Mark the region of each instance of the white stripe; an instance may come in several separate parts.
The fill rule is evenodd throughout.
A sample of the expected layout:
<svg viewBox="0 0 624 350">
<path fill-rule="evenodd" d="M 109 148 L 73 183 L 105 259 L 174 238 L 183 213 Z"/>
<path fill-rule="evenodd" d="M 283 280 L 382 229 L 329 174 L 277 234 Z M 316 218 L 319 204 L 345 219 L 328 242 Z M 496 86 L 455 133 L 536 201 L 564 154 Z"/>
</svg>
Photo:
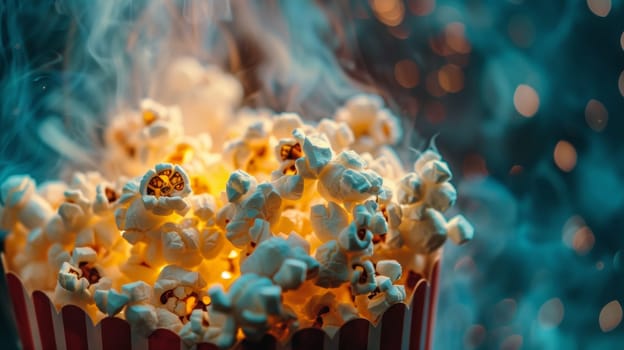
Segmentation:
<svg viewBox="0 0 624 350">
<path fill-rule="evenodd" d="M 66 349 L 66 344 L 64 331 L 64 327 L 62 315 L 59 311 L 58 313 L 52 302 L 48 301 L 50 306 L 51 312 L 52 324 L 53 326 L 57 349 Z"/>
<path fill-rule="evenodd" d="M 101 323 L 98 323 L 97 326 L 94 326 L 89 315 L 85 311 L 85 317 L 86 333 L 88 348 L 90 350 L 102 350 L 103 348 L 101 332 Z"/>
<path fill-rule="evenodd" d="M 327 350 L 337 350 L 339 349 L 340 335 L 340 328 L 334 335 L 334 336 L 330 338 L 326 333 L 325 337 L 324 344 L 324 349 Z"/>
<path fill-rule="evenodd" d="M 367 349 L 370 350 L 376 350 L 380 349 L 380 341 L 382 325 L 382 322 L 381 317 L 380 319 L 376 326 L 371 323 L 369 326 L 367 345 Z"/>
<path fill-rule="evenodd" d="M 32 298 L 27 292 L 23 286 L 20 280 L 20 286 L 22 290 L 25 303 L 27 316 L 32 338 L 34 348 L 39 350 L 42 349 L 40 333 L 39 332 L 37 321 Z"/>
<path fill-rule="evenodd" d="M 409 342 L 411 334 L 411 323 L 412 317 L 413 309 L 414 308 L 409 305 L 408 306 L 405 310 L 403 324 L 401 348 L 403 350 L 408 350 L 409 346 Z"/>
<path fill-rule="evenodd" d="M 136 332 L 131 332 L 131 346 L 132 350 L 147 350 L 148 348 L 148 338 L 142 335 L 136 334 Z"/>
</svg>

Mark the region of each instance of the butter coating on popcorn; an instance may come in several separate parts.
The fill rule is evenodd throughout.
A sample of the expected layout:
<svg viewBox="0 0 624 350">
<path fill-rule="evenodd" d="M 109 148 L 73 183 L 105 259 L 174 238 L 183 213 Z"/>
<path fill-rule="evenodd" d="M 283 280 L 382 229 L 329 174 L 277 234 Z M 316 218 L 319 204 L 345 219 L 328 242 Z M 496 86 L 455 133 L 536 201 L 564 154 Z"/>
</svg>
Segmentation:
<svg viewBox="0 0 624 350">
<path fill-rule="evenodd" d="M 106 316 L 125 318 L 137 334 L 148 335 L 159 327 L 177 332 L 186 346 L 210 341 L 225 349 L 244 336 L 253 342 L 268 333 L 283 341 L 299 327 L 317 327 L 333 335 L 346 321 L 362 316 L 376 323 L 391 305 L 410 300 L 411 289 L 406 282 L 408 273 L 427 274 L 426 268 L 448 238 L 458 245 L 470 241 L 475 231 L 463 215 L 447 218 L 444 213 L 458 200 L 450 169 L 434 149 L 424 151 L 408 169 L 391 147 L 401 139 L 400 121 L 384 107 L 381 98 L 369 95 L 354 96 L 330 118 L 313 125 L 297 114 L 235 109 L 241 98 L 240 86 L 228 83 L 225 92 L 210 86 L 210 80 L 225 82 L 229 77 L 188 58 L 178 61 L 167 77 L 181 105 L 143 100 L 138 111 L 126 111 L 113 118 L 105 131 L 106 150 L 102 172 L 76 173 L 68 182 L 36 184 L 29 176 L 13 176 L 1 183 L 0 227 L 11 232 L 7 240 L 8 269 L 19 274 L 28 290 L 41 289 L 51 294 L 56 305 L 77 304 L 86 309 L 94 321 Z M 215 126 L 205 126 L 202 133 L 185 134 L 183 119 L 210 111 L 194 99 L 194 93 L 220 95 L 223 103 L 215 107 Z"/>
</svg>

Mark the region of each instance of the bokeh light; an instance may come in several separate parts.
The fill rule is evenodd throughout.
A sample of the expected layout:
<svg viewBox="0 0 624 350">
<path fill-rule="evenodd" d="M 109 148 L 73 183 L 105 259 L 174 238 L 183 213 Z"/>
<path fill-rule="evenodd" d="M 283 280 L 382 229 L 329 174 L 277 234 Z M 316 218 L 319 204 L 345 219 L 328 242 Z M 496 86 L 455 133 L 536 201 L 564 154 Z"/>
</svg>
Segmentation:
<svg viewBox="0 0 624 350">
<path fill-rule="evenodd" d="M 547 301 L 540 307 L 538 317 L 539 322 L 542 327 L 547 328 L 557 327 L 562 321 L 565 313 L 563 304 L 559 298 L 552 298 Z"/>
<path fill-rule="evenodd" d="M 611 10 L 611 0 L 587 0 L 587 4 L 591 12 L 597 16 L 602 17 L 606 17 L 609 13 Z"/>
<path fill-rule="evenodd" d="M 538 111 L 540 102 L 539 97 L 535 89 L 528 85 L 522 84 L 516 88 L 513 98 L 514 105 L 518 113 L 525 117 L 533 117 Z"/>
<path fill-rule="evenodd" d="M 616 300 L 614 300 L 605 305 L 600 311 L 599 320 L 600 327 L 603 332 L 609 332 L 615 329 L 622 322 L 623 312 L 621 304 Z"/>
<path fill-rule="evenodd" d="M 585 110 L 585 118 L 589 126 L 595 131 L 599 132 L 603 130 L 607 125 L 609 114 L 604 105 L 599 101 L 592 99 L 587 103 Z"/>
<path fill-rule="evenodd" d="M 556 144 L 553 155 L 555 164 L 563 171 L 568 172 L 572 171 L 575 167 L 577 162 L 577 155 L 576 151 L 574 147 L 569 141 L 561 140 Z"/>
</svg>

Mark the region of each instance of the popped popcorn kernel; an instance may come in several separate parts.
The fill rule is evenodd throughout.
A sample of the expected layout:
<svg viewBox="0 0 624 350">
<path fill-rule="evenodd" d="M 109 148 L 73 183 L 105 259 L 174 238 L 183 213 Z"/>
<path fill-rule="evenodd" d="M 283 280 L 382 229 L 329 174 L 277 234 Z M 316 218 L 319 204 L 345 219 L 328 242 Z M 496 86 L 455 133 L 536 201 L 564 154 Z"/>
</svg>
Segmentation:
<svg viewBox="0 0 624 350">
<path fill-rule="evenodd" d="M 267 333 L 284 342 L 300 328 L 314 327 L 333 335 L 348 321 L 361 317 L 377 323 L 387 309 L 398 303 L 410 303 L 414 285 L 409 276 L 425 275 L 448 237 L 454 244 L 464 244 L 474 237 L 474 228 L 461 213 L 449 219 L 445 215 L 458 199 L 450 168 L 435 149 L 425 150 L 408 170 L 391 147 L 401 139 L 401 124 L 376 95 L 353 96 L 333 116 L 313 125 L 298 114 L 236 108 L 243 94 L 235 80 L 221 72 L 188 58 L 177 61 L 165 75 L 179 104 L 142 100 L 138 110 L 124 110 L 111 120 L 105 132 L 105 157 L 99 172 L 75 172 L 69 180 L 37 184 L 30 176 L 14 175 L 1 184 L 0 228 L 10 231 L 6 248 L 8 267 L 19 275 L 28 289 L 46 291 L 57 306 L 73 304 L 83 307 L 94 321 L 107 316 L 126 319 L 135 335 L 146 336 L 160 327 L 178 333 L 186 347 L 209 341 L 225 349 L 243 338 L 256 342 Z M 188 131 L 182 124 L 188 116 L 202 113 L 215 115 L 214 125 Z M 204 97 L 217 94 L 213 110 L 192 98 L 195 92 Z M 210 85 L 210 79 L 224 84 L 224 91 Z"/>
</svg>

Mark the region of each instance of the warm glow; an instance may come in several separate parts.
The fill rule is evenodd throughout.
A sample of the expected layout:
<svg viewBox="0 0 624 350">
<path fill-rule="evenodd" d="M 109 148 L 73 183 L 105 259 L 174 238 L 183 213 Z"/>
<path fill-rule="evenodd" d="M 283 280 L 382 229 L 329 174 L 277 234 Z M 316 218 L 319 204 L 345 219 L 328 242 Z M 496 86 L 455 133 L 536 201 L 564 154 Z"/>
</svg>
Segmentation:
<svg viewBox="0 0 624 350">
<path fill-rule="evenodd" d="M 552 298 L 544 303 L 541 307 L 539 311 L 538 318 L 540 323 L 542 327 L 547 328 L 557 327 L 562 321 L 564 316 L 564 306 L 559 298 Z"/>
<path fill-rule="evenodd" d="M 603 130 L 606 126 L 608 121 L 608 112 L 603 104 L 599 101 L 592 99 L 587 103 L 585 110 L 585 117 L 586 121 L 591 128 L 595 131 L 599 132 Z"/>
<path fill-rule="evenodd" d="M 559 141 L 555 147 L 554 154 L 554 160 L 556 165 L 562 170 L 566 172 L 570 172 L 576 166 L 577 158 L 577 154 L 575 149 L 573 145 L 566 141 L 561 140 L 563 141 Z"/>
<path fill-rule="evenodd" d="M 396 81 L 404 88 L 412 88 L 418 85 L 419 81 L 419 74 L 418 67 L 414 61 L 406 59 L 401 61 L 397 62 L 394 68 L 394 73 Z"/>
<path fill-rule="evenodd" d="M 591 12 L 600 17 L 606 17 L 609 13 L 611 9 L 611 0 L 587 0 L 587 4 Z"/>
<path fill-rule="evenodd" d="M 223 271 L 221 274 L 221 278 L 227 280 L 231 279 L 233 278 L 233 274 L 228 271 Z"/>
<path fill-rule="evenodd" d="M 514 105 L 519 114 L 525 117 L 531 117 L 535 115 L 538 111 L 540 102 L 539 97 L 536 91 L 530 85 L 521 84 L 516 88 L 513 99 L 514 99 Z"/>
<path fill-rule="evenodd" d="M 451 64 L 447 64 L 441 68 L 438 72 L 438 78 L 439 84 L 446 92 L 453 93 L 457 93 L 463 89 L 464 81 L 464 77 L 461 68 L 455 65 Z"/>
<path fill-rule="evenodd" d="M 236 259 L 239 255 L 239 253 L 235 250 L 231 250 L 229 253 L 227 258 L 230 259 Z"/>
<path fill-rule="evenodd" d="M 572 245 L 574 249 L 578 254 L 583 255 L 590 251 L 593 247 L 595 242 L 595 237 L 592 231 L 587 226 L 583 226 L 578 229 L 575 233 L 573 238 Z"/>
<path fill-rule="evenodd" d="M 470 52 L 471 48 L 469 43 L 465 37 L 465 27 L 463 23 L 458 22 L 454 22 L 447 25 L 445 29 L 445 34 L 446 44 L 454 51 L 458 53 L 465 54 Z"/>
<path fill-rule="evenodd" d="M 198 299 L 192 296 L 190 296 L 186 299 L 185 304 L 186 302 L 186 314 L 190 314 L 193 310 L 196 304 L 197 300 Z"/>
<path fill-rule="evenodd" d="M 377 18 L 383 23 L 388 26 L 393 27 L 397 26 L 403 21 L 405 9 L 402 1 L 394 0 L 371 0 L 371 6 Z"/>
<path fill-rule="evenodd" d="M 611 331 L 617 327 L 621 323 L 623 315 L 623 311 L 621 305 L 617 300 L 613 300 L 604 306 L 601 311 L 599 317 L 599 321 L 600 327 L 603 332 L 607 332 Z"/>
<path fill-rule="evenodd" d="M 624 71 L 622 71 L 619 77 L 618 82 L 618 87 L 621 95 L 624 96 Z"/>
</svg>

